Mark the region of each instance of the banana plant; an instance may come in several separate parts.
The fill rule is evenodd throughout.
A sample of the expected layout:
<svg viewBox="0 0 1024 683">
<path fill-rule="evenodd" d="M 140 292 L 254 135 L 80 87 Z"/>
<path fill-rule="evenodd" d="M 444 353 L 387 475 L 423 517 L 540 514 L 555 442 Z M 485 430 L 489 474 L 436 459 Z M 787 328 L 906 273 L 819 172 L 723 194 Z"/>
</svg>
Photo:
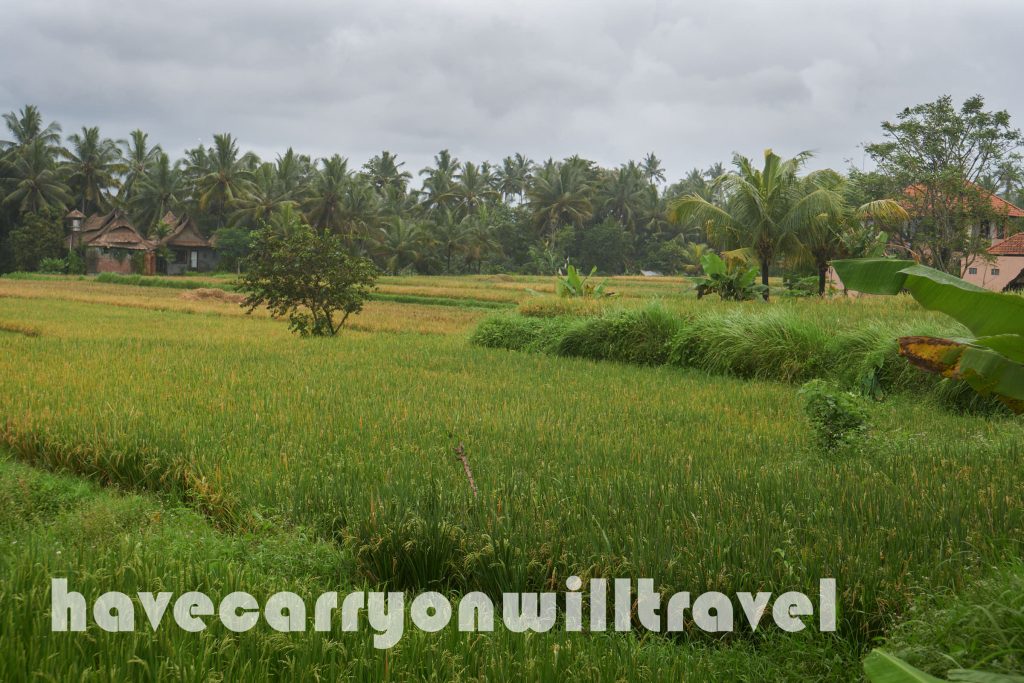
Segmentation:
<svg viewBox="0 0 1024 683">
<path fill-rule="evenodd" d="M 877 648 L 866 657 L 863 664 L 866 677 L 872 683 L 946 683 L 943 679 L 938 678 L 916 668 L 901 659 Z M 1024 683 L 1024 676 L 990 673 L 974 670 L 954 669 L 947 672 L 949 682 L 970 683 Z"/>
<path fill-rule="evenodd" d="M 718 294 L 721 299 L 739 301 L 750 300 L 762 295 L 768 289 L 760 284 L 755 284 L 759 270 L 741 258 L 733 257 L 730 252 L 725 252 L 728 262 L 713 252 L 709 252 L 700 258 L 704 276 L 693 279 L 698 299 L 708 294 Z"/>
<path fill-rule="evenodd" d="M 975 336 L 960 338 L 942 338 L 921 336 L 899 338 L 900 354 L 917 367 L 947 378 L 963 380 L 980 394 L 995 396 L 1017 414 L 1024 413 L 1024 297 L 989 291 L 946 273 L 906 260 L 884 259 L 835 260 L 833 266 L 847 288 L 869 294 L 894 295 L 907 290 L 924 308 L 947 314 L 965 326 Z"/>
<path fill-rule="evenodd" d="M 597 266 L 593 267 L 590 273 L 585 277 L 581 277 L 576 267 L 569 263 L 566 276 L 557 278 L 556 285 L 556 294 L 561 297 L 604 298 L 617 296 L 606 289 L 606 280 L 596 285 L 589 282 L 590 278 L 597 272 Z"/>
</svg>

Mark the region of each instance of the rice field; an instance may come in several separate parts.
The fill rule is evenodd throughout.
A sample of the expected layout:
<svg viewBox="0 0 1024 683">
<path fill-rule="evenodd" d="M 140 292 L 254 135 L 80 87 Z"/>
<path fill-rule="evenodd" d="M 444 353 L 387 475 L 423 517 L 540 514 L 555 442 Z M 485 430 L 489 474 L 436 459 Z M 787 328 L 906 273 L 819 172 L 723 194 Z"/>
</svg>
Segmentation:
<svg viewBox="0 0 1024 683">
<path fill-rule="evenodd" d="M 502 680 L 509 674 L 528 680 L 858 680 L 862 656 L 927 594 L 955 591 L 1020 555 L 1024 538 L 1024 426 L 1018 418 L 956 413 L 912 394 L 898 392 L 871 406 L 870 431 L 855 449 L 832 457 L 817 451 L 794 384 L 667 365 L 649 367 L 471 345 L 472 332 L 495 311 L 482 307 L 374 300 L 337 339 L 298 339 L 265 315 L 246 316 L 230 299 L 188 299 L 186 290 L 101 283 L 92 280 L 0 278 L 0 482 L 0 544 L 19 547 L 4 556 L 0 592 L 4 640 L 0 672 L 33 671 L 53 679 L 235 679 L 240 675 L 369 680 Z M 92 629 L 86 642 L 48 636 L 47 581 L 59 568 L 95 597 L 117 580 L 224 591 L 250 581 L 258 592 L 275 585 L 364 586 L 445 592 L 541 590 L 568 577 L 652 577 L 659 591 L 816 591 L 818 577 L 837 577 L 840 607 L 838 634 L 739 633 L 723 639 L 689 630 L 672 638 L 637 634 L 462 635 L 453 629 L 411 637 L 390 652 L 375 651 L 364 634 L 176 633 L 118 638 Z M 381 293 L 431 299 L 498 301 L 529 309 L 551 279 L 481 276 L 464 278 L 384 278 Z M 769 305 L 825 330 L 868 324 L 941 325 L 941 320 L 900 299 L 829 301 L 790 300 Z M 669 311 L 723 311 L 728 304 L 693 300 L 682 281 L 615 278 L 624 309 L 657 301 Z M 479 494 L 475 497 L 452 448 L 463 443 Z M 231 279 L 206 278 L 214 287 Z"/>
</svg>

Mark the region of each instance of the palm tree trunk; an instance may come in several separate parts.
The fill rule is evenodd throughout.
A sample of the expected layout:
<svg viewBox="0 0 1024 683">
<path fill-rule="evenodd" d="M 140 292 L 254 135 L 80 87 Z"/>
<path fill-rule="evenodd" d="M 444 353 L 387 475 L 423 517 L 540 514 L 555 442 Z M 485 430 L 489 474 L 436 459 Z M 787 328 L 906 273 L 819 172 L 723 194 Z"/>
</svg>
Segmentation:
<svg viewBox="0 0 1024 683">
<path fill-rule="evenodd" d="M 828 262 L 818 263 L 818 282 L 819 290 L 818 292 L 819 296 L 824 296 L 826 287 L 828 264 Z"/>
<path fill-rule="evenodd" d="M 769 301 L 769 270 L 770 260 L 766 257 L 762 257 L 761 262 L 761 281 L 765 289 L 763 293 L 763 297 L 765 301 Z"/>
</svg>

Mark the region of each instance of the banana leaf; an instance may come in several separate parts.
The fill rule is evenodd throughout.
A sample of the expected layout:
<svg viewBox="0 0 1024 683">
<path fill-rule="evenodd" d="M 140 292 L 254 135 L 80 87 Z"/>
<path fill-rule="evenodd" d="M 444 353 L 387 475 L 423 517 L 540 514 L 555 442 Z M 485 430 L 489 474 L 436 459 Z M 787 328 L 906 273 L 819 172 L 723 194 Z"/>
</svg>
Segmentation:
<svg viewBox="0 0 1024 683">
<path fill-rule="evenodd" d="M 1024 413 L 1024 366 L 989 348 L 974 345 L 960 340 L 917 336 L 899 338 L 900 354 L 916 366 L 944 377 L 966 381 L 977 393 L 984 395 L 994 395 L 1016 413 Z"/>
<path fill-rule="evenodd" d="M 866 676 L 871 683 L 943 683 L 943 680 L 919 670 L 900 659 L 881 650 L 876 649 L 872 651 L 864 661 L 863 665 Z"/>
<path fill-rule="evenodd" d="M 944 313 L 954 318 L 977 336 L 1024 335 L 1024 297 L 994 292 L 976 286 L 949 274 L 905 260 L 876 259 L 836 260 L 833 265 L 847 288 L 871 294 L 896 294 L 905 289 L 925 308 Z"/>
</svg>

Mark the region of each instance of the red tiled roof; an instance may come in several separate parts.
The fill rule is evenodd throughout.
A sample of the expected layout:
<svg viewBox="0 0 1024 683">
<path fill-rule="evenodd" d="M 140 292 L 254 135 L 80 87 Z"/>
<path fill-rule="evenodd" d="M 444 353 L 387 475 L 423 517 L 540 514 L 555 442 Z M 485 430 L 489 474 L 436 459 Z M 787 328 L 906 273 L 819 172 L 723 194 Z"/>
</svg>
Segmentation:
<svg viewBox="0 0 1024 683">
<path fill-rule="evenodd" d="M 1018 233 L 990 248 L 988 252 L 993 255 L 1016 256 L 1024 256 L 1024 232 Z"/>
<path fill-rule="evenodd" d="M 978 191 L 988 196 L 990 204 L 993 210 L 999 214 L 1016 218 L 1024 217 L 1024 210 L 1018 207 L 1012 203 L 996 195 L 985 190 L 981 187 L 971 183 Z M 907 196 L 912 197 L 920 193 L 921 189 L 921 185 L 912 185 L 905 188 L 904 192 Z"/>
</svg>

